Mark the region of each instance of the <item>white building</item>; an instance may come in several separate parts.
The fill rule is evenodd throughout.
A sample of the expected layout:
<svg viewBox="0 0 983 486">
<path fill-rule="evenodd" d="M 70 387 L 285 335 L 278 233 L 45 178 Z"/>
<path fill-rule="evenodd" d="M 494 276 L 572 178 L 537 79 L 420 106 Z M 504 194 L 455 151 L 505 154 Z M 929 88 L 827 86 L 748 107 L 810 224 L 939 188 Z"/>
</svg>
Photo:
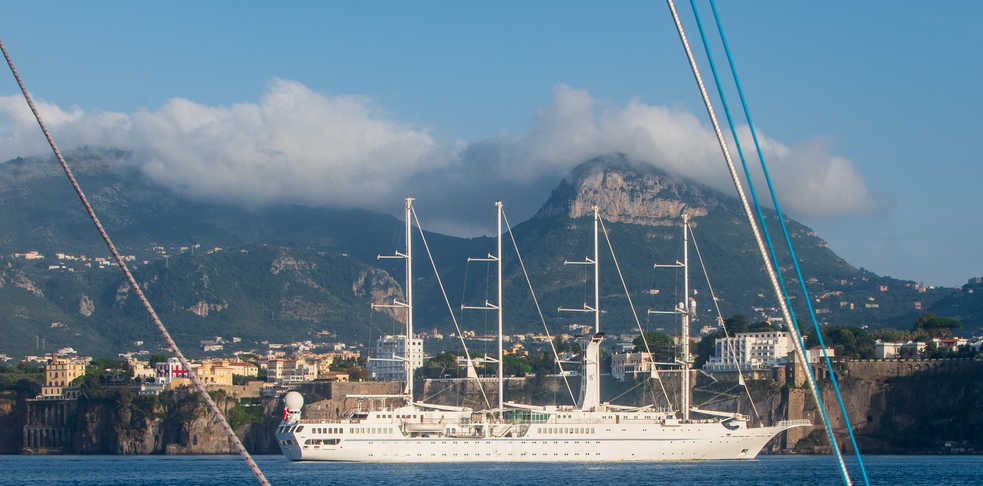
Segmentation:
<svg viewBox="0 0 983 486">
<path fill-rule="evenodd" d="M 156 381 L 157 377 L 156 367 L 151 367 L 145 362 L 136 360 L 129 361 L 133 374 L 133 378 L 141 382 L 152 382 Z"/>
<path fill-rule="evenodd" d="M 811 364 L 820 363 L 824 362 L 824 352 L 823 348 L 816 347 L 816 348 L 806 350 L 806 357 L 807 361 Z M 833 347 L 825 348 L 825 355 L 832 359 L 835 357 L 835 351 Z"/>
<path fill-rule="evenodd" d="M 288 371 L 295 369 L 297 360 L 280 358 L 274 358 L 267 361 L 265 365 L 267 376 L 267 381 L 274 383 L 280 383 L 284 381 L 287 374 L 294 372 Z"/>
<path fill-rule="evenodd" d="M 31 250 L 26 252 L 20 253 L 14 253 L 13 256 L 15 258 L 22 258 L 26 260 L 35 260 L 44 259 L 44 255 L 40 254 L 37 250 Z"/>
<path fill-rule="evenodd" d="M 377 340 L 375 351 L 369 361 L 368 368 L 374 379 L 384 381 L 405 381 L 405 373 L 404 360 L 408 360 L 414 370 L 422 366 L 423 362 L 423 340 L 419 338 L 408 339 L 403 335 L 384 335 Z M 407 340 L 409 344 L 407 351 Z"/>
<path fill-rule="evenodd" d="M 165 362 L 159 362 L 155 364 L 156 382 L 158 385 L 169 386 L 173 380 L 177 378 L 185 379 L 189 379 L 189 373 L 182 365 L 179 359 L 175 357 L 171 357 Z"/>
<path fill-rule="evenodd" d="M 716 338 L 714 354 L 703 367 L 709 371 L 736 371 L 738 366 L 743 370 L 762 369 L 786 363 L 788 356 L 794 349 L 789 333 L 781 331 L 740 333 L 728 338 Z"/>
<path fill-rule="evenodd" d="M 224 345 L 220 344 L 207 344 L 202 346 L 202 347 L 203 352 L 216 352 L 221 351 L 224 349 Z"/>
<path fill-rule="evenodd" d="M 883 342 L 879 340 L 875 342 L 875 357 L 878 359 L 889 359 L 900 358 L 905 356 L 912 357 L 920 356 L 925 351 L 927 344 L 923 342 L 914 342 L 910 341 L 904 342 Z"/>
<path fill-rule="evenodd" d="M 906 343 L 900 342 L 886 342 L 878 340 L 875 343 L 875 357 L 878 359 L 889 359 L 899 357 L 901 347 Z"/>
<path fill-rule="evenodd" d="M 282 378 L 277 382 L 284 383 L 295 384 L 311 382 L 318 378 L 318 360 L 309 358 L 303 358 L 301 359 L 293 360 L 294 367 L 284 369 L 282 373 Z"/>
<path fill-rule="evenodd" d="M 639 352 L 629 352 L 627 353 L 617 353 L 612 356 L 611 371 L 613 377 L 618 380 L 622 381 L 635 375 L 642 374 L 652 375 L 655 368 L 651 353 Z"/>
<path fill-rule="evenodd" d="M 969 340 L 966 338 L 933 338 L 931 341 L 939 351 L 950 352 L 955 352 L 969 345 Z"/>
</svg>

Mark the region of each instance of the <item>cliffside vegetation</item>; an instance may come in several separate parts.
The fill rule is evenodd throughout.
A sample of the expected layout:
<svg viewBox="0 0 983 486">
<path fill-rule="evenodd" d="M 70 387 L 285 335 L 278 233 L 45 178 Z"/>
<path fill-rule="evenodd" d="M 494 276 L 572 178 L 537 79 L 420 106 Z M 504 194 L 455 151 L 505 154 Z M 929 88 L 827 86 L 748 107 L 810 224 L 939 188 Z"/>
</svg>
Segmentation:
<svg viewBox="0 0 983 486">
<path fill-rule="evenodd" d="M 44 372 L 43 368 L 33 365 L 25 363 L 21 363 L 14 366 L 4 365 L 0 365 L 0 393 L 4 392 L 19 393 L 33 396 L 39 393 L 41 385 L 44 380 Z"/>
</svg>

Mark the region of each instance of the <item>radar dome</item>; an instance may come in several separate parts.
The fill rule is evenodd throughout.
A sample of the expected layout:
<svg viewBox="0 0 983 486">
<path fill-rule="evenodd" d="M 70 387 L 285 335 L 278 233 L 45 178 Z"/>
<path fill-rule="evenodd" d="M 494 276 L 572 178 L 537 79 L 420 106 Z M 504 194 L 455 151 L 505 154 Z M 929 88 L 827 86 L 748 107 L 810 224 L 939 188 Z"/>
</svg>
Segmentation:
<svg viewBox="0 0 983 486">
<path fill-rule="evenodd" d="M 304 404 L 304 400 L 303 396 L 299 393 L 295 391 L 290 391 L 285 395 L 284 399 L 285 405 L 288 410 L 293 412 L 297 412 L 301 410 Z"/>
</svg>

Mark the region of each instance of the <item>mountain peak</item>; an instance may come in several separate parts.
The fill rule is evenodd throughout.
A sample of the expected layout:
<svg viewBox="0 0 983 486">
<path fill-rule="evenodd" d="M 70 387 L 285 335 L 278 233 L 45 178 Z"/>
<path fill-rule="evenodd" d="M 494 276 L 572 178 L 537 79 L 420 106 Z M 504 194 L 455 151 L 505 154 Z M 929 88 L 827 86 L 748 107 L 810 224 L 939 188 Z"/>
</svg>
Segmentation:
<svg viewBox="0 0 983 486">
<path fill-rule="evenodd" d="M 734 201 L 717 191 L 701 184 L 672 176 L 648 164 L 632 160 L 620 153 L 595 157 L 575 167 L 553 192 L 535 217 L 567 216 L 573 219 L 590 215 L 593 206 L 598 206 L 601 215 L 606 221 L 638 224 L 652 226 L 676 225 L 683 211 L 687 212 L 691 217 L 700 217 L 719 207 L 731 205 Z"/>
</svg>

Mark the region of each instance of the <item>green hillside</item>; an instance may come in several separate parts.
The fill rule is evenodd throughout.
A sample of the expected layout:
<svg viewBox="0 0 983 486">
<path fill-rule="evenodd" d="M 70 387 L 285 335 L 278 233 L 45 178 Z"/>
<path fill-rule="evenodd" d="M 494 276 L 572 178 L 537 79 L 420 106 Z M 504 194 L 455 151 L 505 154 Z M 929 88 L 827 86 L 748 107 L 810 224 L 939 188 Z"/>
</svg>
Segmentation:
<svg viewBox="0 0 983 486">
<path fill-rule="evenodd" d="M 244 345 L 259 341 L 286 342 L 332 331 L 339 339 L 366 342 L 396 326 L 393 316 L 369 310 L 369 303 L 389 301 L 401 293 L 402 270 L 398 262 L 374 258 L 403 246 L 401 222 L 390 216 L 365 211 L 289 206 L 246 209 L 216 201 L 196 201 L 148 182 L 127 166 L 127 153 L 86 148 L 69 154 L 85 190 L 123 253 L 134 257 L 135 274 L 180 345 L 194 351 L 200 340 L 218 336 L 243 338 Z M 585 162 L 557 187 L 537 215 L 523 223 L 513 221 L 516 238 L 552 332 L 563 332 L 566 324 L 585 321 L 585 314 L 557 314 L 557 306 L 581 307 L 592 284 L 585 266 L 563 266 L 564 259 L 581 260 L 592 253 L 590 206 L 599 205 L 638 311 L 647 328 L 677 332 L 668 317 L 649 318 L 646 309 L 668 309 L 683 299 L 681 276 L 676 270 L 652 270 L 652 263 L 670 263 L 682 258 L 678 215 L 685 210 L 691 218 L 724 315 L 743 314 L 762 319 L 779 315 L 737 200 L 707 187 L 673 177 L 615 154 Z M 0 164 L 0 223 L 6 229 L 0 239 L 0 353 L 19 355 L 70 345 L 83 352 L 103 354 L 133 349 L 135 340 L 158 345 L 157 333 L 113 267 L 99 268 L 92 259 L 108 254 L 53 161 L 17 159 Z M 920 288 L 916 283 L 876 275 L 842 261 L 809 227 L 787 220 L 820 320 L 826 324 L 909 327 L 921 309 L 961 317 L 969 333 L 983 326 L 983 291 Z M 484 257 L 495 248 L 493 238 L 466 239 L 427 233 L 454 308 L 494 300 L 494 275 L 488 263 L 466 263 L 467 256 Z M 508 239 L 504 245 L 506 327 L 509 332 L 541 331 L 542 327 Z M 452 329 L 446 306 L 438 291 L 420 241 L 416 241 L 416 329 Z M 600 258 L 603 325 L 607 332 L 629 331 L 635 327 L 604 239 Z M 691 282 L 699 310 L 692 332 L 716 320 L 696 254 L 691 250 Z M 462 325 L 479 333 L 493 331 L 491 315 L 479 311 L 460 313 Z M 786 254 L 779 254 L 788 285 L 795 288 Z M 31 250 L 39 251 L 45 258 L 31 261 L 13 255 Z M 87 262 L 56 259 L 56 253 L 88 258 Z M 769 224 L 778 235 L 774 212 L 768 212 Z M 807 315 L 798 298 L 795 311 L 803 318 Z M 495 213 L 489 203 L 488 223 L 491 228 Z"/>
</svg>

